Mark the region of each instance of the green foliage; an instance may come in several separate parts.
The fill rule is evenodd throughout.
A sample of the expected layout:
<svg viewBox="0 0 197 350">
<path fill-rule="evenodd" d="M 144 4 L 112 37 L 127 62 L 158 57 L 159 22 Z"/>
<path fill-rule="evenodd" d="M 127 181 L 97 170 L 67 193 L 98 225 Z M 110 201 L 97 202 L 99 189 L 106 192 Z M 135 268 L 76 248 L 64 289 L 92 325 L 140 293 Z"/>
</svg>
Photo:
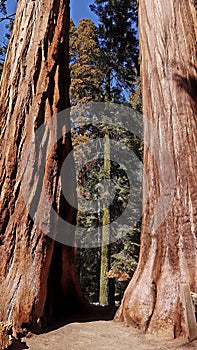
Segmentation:
<svg viewBox="0 0 197 350">
<path fill-rule="evenodd" d="M 127 278 L 131 278 L 136 268 L 138 260 L 139 254 L 140 242 L 140 238 L 141 222 L 139 222 L 137 226 L 133 228 L 129 228 L 127 227 L 128 232 L 122 240 L 123 247 L 118 253 L 112 254 L 111 271 L 110 270 L 111 276 L 112 276 L 118 279 L 123 278 L 123 275 L 127 276 Z"/>
<path fill-rule="evenodd" d="M 95 24 L 91 20 L 87 19 L 82 19 L 79 23 L 76 29 L 72 20 L 71 22 L 70 37 L 70 72 L 71 76 L 70 95 L 71 104 L 75 106 L 75 105 L 82 104 L 89 101 L 97 101 L 101 99 L 102 93 L 102 73 L 99 66 L 100 58 L 100 53 L 97 36 L 97 30 Z"/>
<path fill-rule="evenodd" d="M 94 303 L 98 302 L 99 298 L 99 290 L 100 268 L 100 251 L 98 248 L 84 249 L 86 248 L 82 248 L 78 249 L 76 266 L 76 270 L 80 283 L 82 289 L 85 297 L 90 301 L 88 302 Z"/>
<path fill-rule="evenodd" d="M 104 259 L 104 266 L 102 266 L 102 280 L 106 281 L 104 278 L 109 270 L 111 274 L 107 277 L 116 278 L 118 284 L 124 284 L 124 288 L 120 288 L 122 292 L 127 285 L 126 281 L 131 277 L 136 267 L 138 259 L 139 249 L 140 224 L 135 228 L 130 228 L 130 219 L 129 217 L 119 232 L 120 237 L 124 237 L 111 244 L 107 252 L 105 247 L 100 251 L 98 264 L 100 264 L 100 254 L 105 256 L 109 253 L 108 269 L 106 269 L 106 259 Z M 101 235 L 101 227 L 103 228 L 105 217 L 105 213 L 103 209 L 104 195 L 107 192 L 105 188 L 102 188 L 102 182 L 106 177 L 104 166 L 104 159 L 97 159 L 95 158 L 81 169 L 80 175 L 78 181 L 78 185 L 81 195 L 87 199 L 93 199 L 98 201 L 98 211 L 93 214 L 87 214 L 84 210 L 83 206 L 80 206 L 78 214 L 78 225 L 87 228 L 87 234 L 91 231 L 92 227 L 98 227 L 98 237 L 94 238 L 99 239 Z M 109 219 L 111 223 L 120 216 L 128 205 L 131 191 L 135 198 L 135 188 L 130 189 L 131 184 L 129 183 L 126 172 L 122 169 L 120 165 L 112 161 L 110 163 L 110 179 L 114 186 L 113 187 L 115 194 L 113 202 L 110 206 L 110 215 Z M 120 129 L 112 125 L 107 128 L 112 142 L 118 140 L 127 148 L 135 151 L 141 160 L 142 157 L 141 141 L 137 139 L 135 135 L 130 134 L 124 130 Z M 95 129 L 93 135 L 89 135 L 91 138 L 104 137 L 105 127 L 100 124 L 97 130 Z M 93 286 L 95 286 L 95 281 L 90 282 L 87 288 L 84 278 L 81 282 L 82 288 L 88 293 L 88 287 L 91 295 Z M 100 287 L 101 294 L 100 301 L 104 305 L 106 298 L 106 282 L 103 288 Z M 92 251 L 90 248 L 87 253 L 91 256 L 83 267 L 85 273 L 85 266 L 87 266 L 87 270 L 91 271 L 90 264 Z M 131 215 L 135 216 L 136 203 L 131 203 L 129 209 Z M 115 227 L 108 235 L 118 235 Z M 81 265 L 81 249 L 79 249 L 78 265 Z M 136 179 L 138 170 L 134 167 L 134 172 L 133 177 Z M 139 210 L 141 203 L 137 203 L 138 210 L 137 214 L 139 215 Z M 136 196 L 141 198 L 137 193 Z M 96 274 L 92 274 L 93 278 Z M 84 237 L 84 243 L 86 238 Z M 132 157 L 130 161 L 132 162 Z"/>
<path fill-rule="evenodd" d="M 96 157 L 88 163 L 82 149 L 75 152 L 75 147 L 90 140 L 98 138 L 104 138 L 107 132 L 112 142 L 120 141 L 125 149 L 131 149 L 142 161 L 143 144 L 136 136 L 114 125 L 106 127 L 104 120 L 96 128 L 88 124 L 88 117 L 83 112 L 83 104 L 89 101 L 102 101 L 111 100 L 119 103 L 128 102 L 130 97 L 131 104 L 139 111 L 141 107 L 139 80 L 137 25 L 137 8 L 136 1 L 118 0 L 105 1 L 95 0 L 91 8 L 98 17 L 99 22 L 98 29 L 92 21 L 85 19 L 80 21 L 77 28 L 71 20 L 70 35 L 70 65 L 71 77 L 70 96 L 72 108 L 71 117 L 74 121 L 83 121 L 84 127 L 76 128 L 72 133 L 75 160 L 78 169 L 82 168 L 78 179 L 78 198 L 93 199 L 97 202 L 97 211 L 92 214 L 87 214 L 80 200 L 77 222 L 78 227 L 86 227 L 87 236 L 93 227 L 98 228 L 98 236 L 94 239 L 99 239 L 108 226 L 104 224 L 106 213 L 104 206 L 106 189 L 101 188 L 102 180 L 106 179 L 105 168 L 105 160 Z M 131 235 L 129 218 L 119 234 L 124 237 L 109 246 L 104 245 L 101 249 L 78 249 L 77 268 L 83 292 L 90 301 L 98 301 L 100 288 L 100 304 L 106 304 L 106 298 L 108 273 L 115 273 L 116 285 L 124 283 L 124 288 L 120 288 L 121 292 L 126 287 L 128 280 L 132 275 L 137 263 L 139 250 L 139 234 L 134 228 Z M 108 210 L 108 221 L 112 222 L 117 219 L 128 205 L 130 194 L 130 185 L 126 173 L 118 163 L 110 162 L 110 172 L 109 176 L 114 185 L 115 197 Z M 138 169 L 134 169 L 133 177 L 138 177 Z M 129 208 L 131 213 L 135 213 L 135 205 Z M 109 241 L 109 235 L 117 234 L 117 232 L 107 232 L 107 237 Z M 80 237 L 85 244 L 86 237 Z M 138 195 L 133 188 L 133 196 Z M 101 274 L 98 273 L 101 265 Z"/>
<path fill-rule="evenodd" d="M 136 0 L 108 0 L 110 1 L 95 0 L 94 4 L 90 5 L 91 10 L 98 16 L 99 25 L 98 26 L 98 33 L 102 60 L 101 61 L 101 66 L 106 75 L 105 80 L 106 99 L 115 101 L 116 102 L 124 102 L 124 91 L 128 92 L 133 89 L 136 83 L 136 76 L 139 72 L 138 57 L 137 22 L 137 4 Z"/>
<path fill-rule="evenodd" d="M 129 100 L 125 97 L 124 90 L 129 95 L 131 103 L 138 111 L 141 107 L 140 93 L 138 81 L 138 57 L 137 22 L 137 6 L 135 0 L 112 0 L 106 1 L 96 0 L 91 8 L 98 17 L 99 21 L 98 29 L 91 20 L 83 19 L 79 23 L 77 28 L 71 20 L 70 33 L 70 71 L 71 75 L 70 98 L 73 109 L 70 116 L 74 119 L 83 119 L 86 126 L 72 131 L 72 139 L 74 148 L 91 139 L 104 136 L 106 131 L 104 123 L 93 128 L 83 114 L 83 108 L 78 115 L 74 107 L 81 105 L 88 101 L 99 101 L 112 100 L 120 103 Z M 107 213 L 103 208 L 103 198 L 100 194 L 100 183 L 105 178 L 104 159 L 96 159 L 87 164 L 82 170 L 78 182 L 78 189 L 84 198 L 92 197 L 97 200 L 98 205 L 97 212 L 91 215 L 87 216 L 82 205 L 79 209 L 77 224 L 91 230 L 92 226 L 98 227 L 98 236 L 101 235 L 101 227 L 105 224 L 105 220 L 113 222 L 127 206 L 130 194 L 130 185 L 125 171 L 115 162 L 110 162 L 110 179 L 114 184 L 115 198 Z M 117 241 L 109 246 L 105 256 L 110 252 L 110 258 L 111 262 L 110 273 L 119 273 L 119 281 L 124 277 L 131 277 L 136 266 L 139 252 L 139 235 L 140 227 L 131 230 L 128 221 L 123 228 L 124 238 Z M 84 294 L 91 301 L 97 302 L 99 298 L 99 288 L 101 253 L 101 249 L 97 248 L 90 249 L 79 249 L 76 268 Z M 136 153 L 141 160 L 143 145 L 137 137 L 111 124 L 107 130 L 112 141 L 119 140 Z M 5 21 L 5 36 L 0 48 L 0 58 L 4 59 L 13 22 L 14 15 L 9 16 L 6 10 L 6 0 L 0 0 L 0 21 Z M 83 151 L 75 153 L 75 160 L 79 167 L 85 160 Z M 106 265 L 103 273 L 106 275 Z"/>
<path fill-rule="evenodd" d="M 137 110 L 137 111 L 142 113 L 142 100 L 141 87 L 141 83 L 139 78 L 138 84 L 135 88 L 134 91 L 131 92 L 129 96 L 130 102 L 131 105 L 133 109 Z"/>
</svg>

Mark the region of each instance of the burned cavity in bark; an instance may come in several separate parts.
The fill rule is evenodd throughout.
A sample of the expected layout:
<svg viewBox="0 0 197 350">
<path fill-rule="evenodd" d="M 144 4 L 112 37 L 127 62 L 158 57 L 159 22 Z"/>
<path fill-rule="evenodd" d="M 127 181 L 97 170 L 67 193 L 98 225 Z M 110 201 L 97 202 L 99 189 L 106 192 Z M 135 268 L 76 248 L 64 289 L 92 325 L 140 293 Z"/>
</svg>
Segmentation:
<svg viewBox="0 0 197 350">
<path fill-rule="evenodd" d="M 85 302 L 76 278 L 74 268 L 74 248 L 61 245 L 45 235 L 31 218 L 24 200 L 22 185 L 21 161 L 26 154 L 28 147 L 31 143 L 39 126 L 62 110 L 69 107 L 69 97 L 68 93 L 70 77 L 68 73 L 69 57 L 68 47 L 70 18 L 69 13 L 69 1 L 61 0 L 49 0 L 30 1 L 22 0 L 18 3 L 16 15 L 1 82 L 0 100 L 1 118 L 0 122 L 1 132 L 1 145 L 2 155 L 0 159 L 0 210 L 2 214 L 0 220 L 0 253 L 1 257 L 0 270 L 0 320 L 11 320 L 16 330 L 24 324 L 34 328 L 48 322 L 48 318 L 58 319 L 80 308 Z M 29 176 L 27 180 L 31 200 L 30 206 L 34 214 L 43 197 L 43 193 L 47 191 L 54 208 L 58 214 L 65 213 L 61 216 L 69 222 L 74 223 L 75 211 L 63 202 L 61 192 L 62 185 L 59 174 L 64 159 L 70 153 L 71 147 L 70 135 L 65 135 L 54 150 L 50 150 L 50 154 L 45 163 L 45 172 L 43 177 L 37 165 L 38 159 L 44 162 L 44 151 L 38 142 L 33 150 Z M 74 165 L 65 170 L 66 181 L 74 177 Z M 57 234 L 59 225 L 51 218 L 52 235 Z M 67 231 L 68 237 L 72 239 L 72 233 Z M 51 134 L 56 132 L 56 124 Z M 50 139 L 50 134 L 46 135 L 46 140 Z M 75 197 L 75 192 L 70 194 Z"/>
<path fill-rule="evenodd" d="M 71 279 L 69 282 L 69 291 L 65 296 L 62 286 L 62 274 L 63 270 L 62 261 L 62 250 L 63 246 L 58 242 L 54 242 L 54 248 L 50 266 L 48 279 L 47 282 L 47 295 L 44 310 L 43 317 L 41 317 L 41 323 L 43 329 L 50 326 L 53 326 L 57 323 L 67 321 L 72 316 L 78 313 L 79 314 L 83 311 L 82 304 L 80 303 L 75 291 L 74 285 Z M 72 247 L 67 247 L 67 249 L 72 250 Z"/>
</svg>

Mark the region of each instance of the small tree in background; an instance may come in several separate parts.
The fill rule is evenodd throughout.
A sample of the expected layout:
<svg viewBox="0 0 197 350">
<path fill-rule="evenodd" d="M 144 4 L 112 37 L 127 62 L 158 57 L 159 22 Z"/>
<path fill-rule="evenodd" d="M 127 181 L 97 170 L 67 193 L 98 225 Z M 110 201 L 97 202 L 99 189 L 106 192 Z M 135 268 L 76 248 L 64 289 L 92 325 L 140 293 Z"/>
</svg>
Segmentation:
<svg viewBox="0 0 197 350">
<path fill-rule="evenodd" d="M 102 123 L 96 128 L 88 124 L 88 119 L 83 112 L 83 104 L 89 101 L 104 101 L 109 94 L 107 93 L 106 74 L 107 69 L 105 69 L 106 59 L 101 41 L 98 35 L 99 31 L 92 21 L 85 19 L 80 21 L 78 27 L 75 27 L 73 21 L 71 21 L 70 35 L 70 58 L 71 80 L 70 94 L 72 106 L 71 116 L 76 124 L 76 128 L 72 133 L 72 138 L 74 147 L 75 161 L 79 169 L 86 160 L 82 150 L 78 149 L 75 153 L 75 147 L 91 139 L 98 137 L 106 137 L 108 133 L 107 127 L 103 127 Z M 89 197 L 93 195 L 98 202 L 98 215 L 87 216 L 79 206 L 78 214 L 78 225 L 85 225 L 86 229 L 91 231 L 91 227 L 98 224 L 98 235 L 102 225 L 106 229 L 107 225 L 102 221 L 106 219 L 106 211 L 103 217 L 102 201 L 98 196 L 98 189 L 96 190 L 95 183 L 100 181 L 104 176 L 104 162 L 99 162 L 99 169 L 96 170 L 95 166 L 91 166 L 91 178 L 90 175 L 90 169 L 84 167 L 84 172 L 88 172 L 89 176 L 82 176 L 82 181 L 79 186 L 85 188 L 84 195 Z M 107 247 L 97 250 L 98 265 L 101 264 L 100 284 L 97 281 L 97 290 L 100 289 L 100 300 L 101 304 L 106 304 L 108 291 L 107 282 L 107 274 L 111 264 L 110 260 L 111 250 L 117 253 L 121 250 L 116 243 Z M 92 255 L 93 250 L 89 249 L 86 253 L 84 249 L 78 249 L 78 258 L 77 267 L 80 277 L 82 286 L 88 298 L 88 293 L 92 295 L 91 284 L 87 287 L 83 275 L 90 270 L 89 261 L 92 261 L 92 267 L 93 279 L 98 279 L 98 269 L 94 269 L 95 263 L 95 248 Z M 129 83 L 125 81 L 122 87 L 119 81 L 120 76 L 110 84 L 110 89 L 116 97 L 116 102 L 120 102 L 123 100 L 122 95 L 122 88 L 127 86 L 129 92 L 135 95 L 135 90 L 132 85 L 137 71 L 134 67 L 134 62 L 130 69 L 130 74 L 134 78 L 129 90 Z M 109 216 L 109 222 L 119 215 L 127 200 L 127 195 L 123 188 L 119 194 L 122 180 L 118 174 L 118 195 L 113 206 L 113 210 L 110 209 Z M 114 129 L 111 135 L 114 139 L 116 133 L 118 138 L 124 138 L 131 148 L 138 152 L 141 145 L 134 137 Z M 87 265 L 84 264 L 84 253 L 89 256 Z M 129 68 L 126 63 L 128 57 L 125 53 L 124 61 L 125 67 Z M 92 280 L 92 285 L 95 291 L 95 284 Z M 78 122 L 84 125 L 77 127 Z M 113 173 L 117 172 L 116 171 L 113 164 Z M 128 230 L 129 225 L 125 231 L 125 235 Z M 124 76 L 122 72 L 122 83 Z M 102 287 L 102 280 L 105 286 Z M 130 25 L 129 21 L 126 26 Z M 116 23 L 116 31 L 118 24 Z M 134 56 L 137 54 L 135 50 Z M 83 264 L 79 263 L 83 260 Z M 135 62 L 137 57 L 134 57 Z M 109 236 L 108 241 L 111 241 Z"/>
<path fill-rule="evenodd" d="M 98 33 L 101 55 L 102 59 L 101 66 L 105 75 L 105 99 L 117 102 L 121 102 L 125 101 L 125 97 L 136 84 L 136 77 L 138 74 L 138 55 L 137 24 L 137 4 L 136 0 L 95 0 L 94 4 L 90 5 L 90 8 L 98 18 L 99 23 L 98 26 Z"/>
<path fill-rule="evenodd" d="M 97 29 L 95 25 L 91 20 L 87 19 L 82 19 L 79 23 L 77 29 L 74 25 L 73 21 L 71 21 L 70 38 L 70 68 L 71 76 L 70 95 L 71 105 L 73 106 L 85 103 L 89 101 L 99 101 L 102 99 L 102 95 L 103 91 L 101 86 L 102 84 L 103 74 L 100 68 L 100 64 L 101 58 L 99 46 L 98 42 Z"/>
</svg>

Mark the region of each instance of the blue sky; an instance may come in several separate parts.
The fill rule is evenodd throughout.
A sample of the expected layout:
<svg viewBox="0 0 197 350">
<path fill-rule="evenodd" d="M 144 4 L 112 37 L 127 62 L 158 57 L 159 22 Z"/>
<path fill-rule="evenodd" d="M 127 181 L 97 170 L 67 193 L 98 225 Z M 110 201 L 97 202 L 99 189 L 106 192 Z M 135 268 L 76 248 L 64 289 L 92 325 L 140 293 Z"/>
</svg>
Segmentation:
<svg viewBox="0 0 197 350">
<path fill-rule="evenodd" d="M 90 11 L 89 6 L 93 1 L 94 0 L 70 0 L 71 12 L 71 17 L 74 21 L 75 25 L 78 25 L 78 22 L 83 18 L 88 18 L 94 21 L 95 22 L 97 22 L 97 17 Z M 12 14 L 15 13 L 16 3 L 16 1 L 14 0 L 7 0 L 7 8 L 8 14 Z M 3 21 L 0 25 L 0 42 L 4 41 L 3 40 L 4 34 L 4 25 L 7 23 Z"/>
<path fill-rule="evenodd" d="M 75 23 L 77 25 L 80 19 L 85 18 L 89 18 L 95 21 L 97 17 L 90 11 L 89 6 L 93 1 L 94 0 L 70 0 L 71 12 L 71 16 Z M 14 13 L 15 11 L 16 1 L 14 0 L 7 0 L 7 7 L 8 13 Z"/>
<path fill-rule="evenodd" d="M 71 17 L 74 21 L 75 25 L 77 25 L 80 19 L 85 18 L 89 18 L 95 22 L 97 19 L 97 17 L 90 11 L 89 6 L 89 5 L 94 2 L 91 0 L 70 0 L 71 8 Z"/>
<path fill-rule="evenodd" d="M 92 0 L 70 0 L 71 12 L 71 17 L 74 21 L 75 25 L 78 25 L 79 19 L 88 18 L 90 19 L 97 23 L 97 17 L 90 11 L 89 6 L 94 1 Z M 15 13 L 16 5 L 16 0 L 7 0 L 7 8 L 8 14 L 12 14 Z M 0 45 L 3 41 L 4 37 L 4 27 L 6 23 L 4 20 L 0 25 Z"/>
<path fill-rule="evenodd" d="M 7 10 L 9 14 L 11 14 L 15 12 L 16 5 L 16 1 L 14 0 L 7 0 Z"/>
</svg>

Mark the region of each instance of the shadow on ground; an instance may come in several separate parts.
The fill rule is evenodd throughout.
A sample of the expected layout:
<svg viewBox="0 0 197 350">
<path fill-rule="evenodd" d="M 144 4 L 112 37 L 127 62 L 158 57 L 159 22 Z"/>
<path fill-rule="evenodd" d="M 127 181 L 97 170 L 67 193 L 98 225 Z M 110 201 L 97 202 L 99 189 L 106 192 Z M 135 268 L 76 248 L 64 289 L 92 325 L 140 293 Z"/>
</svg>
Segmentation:
<svg viewBox="0 0 197 350">
<path fill-rule="evenodd" d="M 117 307 L 109 306 L 101 307 L 103 306 L 92 306 L 94 305 L 90 306 L 84 311 L 78 314 L 73 314 L 69 316 L 65 317 L 61 320 L 55 321 L 49 326 L 44 328 L 41 333 L 42 334 L 50 332 L 58 329 L 59 328 L 69 324 L 77 322 L 80 323 L 99 321 L 108 321 L 113 320 L 114 317 L 117 310 Z M 19 339 L 13 341 L 13 344 L 8 347 L 7 350 L 18 350 L 29 349 L 29 348 L 26 343 L 22 341 Z"/>
<path fill-rule="evenodd" d="M 20 340 L 14 340 L 12 344 L 13 345 L 11 345 L 6 349 L 9 350 L 18 350 L 29 349 L 29 348 L 25 342 L 21 342 Z"/>
<path fill-rule="evenodd" d="M 45 333 L 50 332 L 68 324 L 77 322 L 81 323 L 99 321 L 108 321 L 113 320 L 113 319 L 118 308 L 119 307 L 111 306 L 104 306 L 106 307 L 90 305 L 85 311 L 84 311 L 78 314 L 72 314 L 69 316 L 63 318 L 62 320 L 56 321 L 54 323 L 47 327 L 42 330 L 42 333 Z"/>
</svg>

